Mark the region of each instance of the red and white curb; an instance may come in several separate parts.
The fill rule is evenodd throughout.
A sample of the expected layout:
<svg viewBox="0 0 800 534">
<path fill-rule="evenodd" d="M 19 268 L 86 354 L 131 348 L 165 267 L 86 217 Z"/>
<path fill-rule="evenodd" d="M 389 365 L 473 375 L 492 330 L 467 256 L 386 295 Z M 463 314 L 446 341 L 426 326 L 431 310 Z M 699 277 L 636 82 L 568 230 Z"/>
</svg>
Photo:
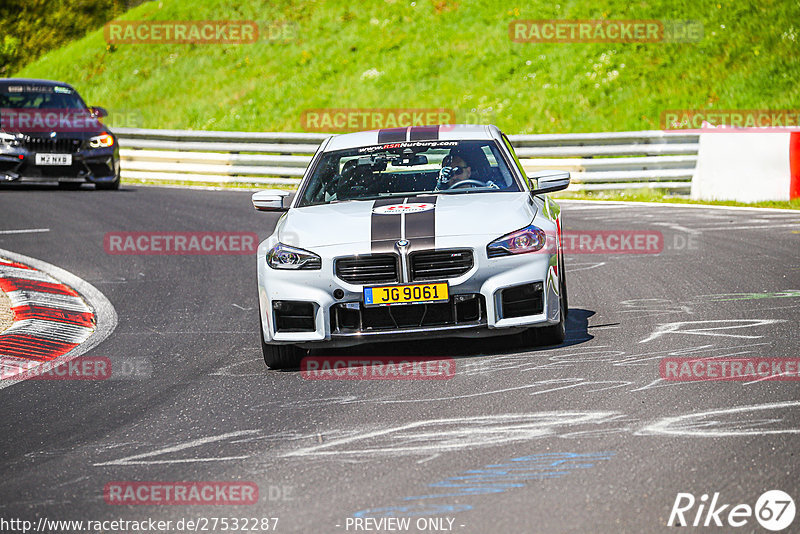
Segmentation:
<svg viewBox="0 0 800 534">
<path fill-rule="evenodd" d="M 0 389 L 21 381 L 14 376 L 24 374 L 24 378 L 31 375 L 34 368 L 38 372 L 45 372 L 86 352 L 108 337 L 117 325 L 117 317 L 113 307 L 105 297 L 89 283 L 66 271 L 43 261 L 0 249 L 0 290 L 6 293 L 11 302 L 11 310 L 14 317 L 12 326 L 0 334 Z"/>
</svg>

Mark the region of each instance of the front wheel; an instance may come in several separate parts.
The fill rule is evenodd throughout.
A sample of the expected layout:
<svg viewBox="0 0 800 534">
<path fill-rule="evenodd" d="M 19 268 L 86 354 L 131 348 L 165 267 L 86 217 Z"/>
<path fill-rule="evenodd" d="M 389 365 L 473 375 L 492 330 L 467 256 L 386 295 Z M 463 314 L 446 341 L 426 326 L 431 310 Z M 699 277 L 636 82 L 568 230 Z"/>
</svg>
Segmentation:
<svg viewBox="0 0 800 534">
<path fill-rule="evenodd" d="M 520 335 L 519 344 L 524 347 L 535 345 L 542 346 L 559 345 L 563 343 L 566 337 L 566 330 L 565 325 L 568 312 L 568 305 L 565 273 L 563 269 L 563 262 L 559 261 L 560 274 L 559 293 L 560 318 L 557 324 L 544 327 L 536 327 L 527 329 Z"/>
<path fill-rule="evenodd" d="M 565 325 L 568 312 L 568 304 L 566 280 L 566 274 L 564 269 L 563 254 L 560 254 L 559 263 L 559 292 L 560 318 L 558 324 L 537 329 L 537 339 L 540 345 L 558 345 L 564 342 L 566 335 Z"/>
<path fill-rule="evenodd" d="M 569 308 L 568 303 L 568 295 L 567 290 L 566 275 L 564 263 L 564 255 L 562 250 L 559 257 L 560 289 L 563 296 L 563 312 L 565 320 L 568 319 Z"/>
<path fill-rule="evenodd" d="M 565 309 L 562 303 L 559 323 L 549 326 L 532 329 L 536 338 L 537 344 L 542 346 L 559 345 L 564 342 L 566 336 L 565 325 Z"/>
<path fill-rule="evenodd" d="M 264 342 L 263 327 L 259 321 L 261 337 L 260 335 L 263 356 L 265 363 L 270 369 L 291 369 L 299 367 L 302 359 L 308 352 L 294 345 L 278 345 L 268 344 Z"/>
</svg>

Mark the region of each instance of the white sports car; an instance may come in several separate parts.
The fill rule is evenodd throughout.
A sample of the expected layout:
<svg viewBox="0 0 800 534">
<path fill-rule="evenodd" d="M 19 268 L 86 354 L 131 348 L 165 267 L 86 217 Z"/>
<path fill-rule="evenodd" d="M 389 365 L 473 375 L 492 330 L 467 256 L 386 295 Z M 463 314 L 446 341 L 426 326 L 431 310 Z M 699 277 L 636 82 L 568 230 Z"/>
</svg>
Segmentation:
<svg viewBox="0 0 800 534">
<path fill-rule="evenodd" d="M 495 126 L 454 125 L 387 129 L 332 136 L 322 143 L 311 162 L 289 207 L 284 206 L 288 191 L 259 191 L 252 196 L 256 210 L 284 212 L 271 236 L 260 244 L 257 254 L 261 336 L 265 364 L 273 368 L 297 367 L 308 349 L 386 340 L 437 337 L 476 337 L 521 333 L 520 341 L 554 345 L 564 341 L 567 298 L 561 238 L 560 207 L 543 194 L 567 188 L 570 173 L 545 170 L 529 180 L 506 136 Z"/>
</svg>

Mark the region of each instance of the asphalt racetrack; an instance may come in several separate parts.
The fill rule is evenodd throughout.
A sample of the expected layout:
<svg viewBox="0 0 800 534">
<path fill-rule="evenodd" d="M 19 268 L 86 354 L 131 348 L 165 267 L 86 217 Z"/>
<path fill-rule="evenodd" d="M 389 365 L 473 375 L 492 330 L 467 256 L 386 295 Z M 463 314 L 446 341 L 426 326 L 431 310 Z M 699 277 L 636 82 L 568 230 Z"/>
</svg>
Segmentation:
<svg viewBox="0 0 800 534">
<path fill-rule="evenodd" d="M 304 380 L 297 371 L 270 371 L 265 367 L 259 347 L 255 257 L 251 255 L 115 255 L 104 252 L 105 233 L 133 231 L 254 231 L 262 240 L 271 233 L 278 216 L 253 211 L 249 192 L 127 186 L 118 192 L 62 191 L 48 187 L 7 188 L 0 192 L 0 230 L 48 229 L 44 231 L 0 234 L 0 247 L 57 265 L 97 287 L 115 307 L 119 322 L 110 337 L 86 354 L 138 365 L 139 375 L 99 381 L 25 381 L 0 390 L 0 517 L 29 520 L 182 520 L 205 518 L 279 518 L 276 532 L 390 532 L 403 523 L 381 521 L 389 516 L 410 521 L 409 532 L 674 532 L 667 524 L 678 493 L 690 493 L 697 501 L 684 518 L 693 523 L 704 494 L 730 506 L 718 516 L 726 528 L 700 526 L 690 531 L 766 532 L 751 515 L 741 529 L 730 529 L 727 512 L 740 503 L 753 507 L 766 490 L 781 490 L 800 498 L 800 385 L 796 380 L 692 381 L 662 380 L 663 358 L 800 358 L 800 212 L 562 201 L 565 231 L 659 231 L 661 253 L 568 253 L 566 263 L 570 308 L 566 344 L 555 348 L 512 348 L 498 340 L 409 342 L 328 351 L 323 354 L 446 356 L 456 359 L 455 376 L 449 380 Z M 116 505 L 105 502 L 103 488 L 115 481 L 222 481 L 255 483 L 260 491 L 257 504 L 236 506 Z M 800 516 L 786 532 L 800 532 Z"/>
</svg>

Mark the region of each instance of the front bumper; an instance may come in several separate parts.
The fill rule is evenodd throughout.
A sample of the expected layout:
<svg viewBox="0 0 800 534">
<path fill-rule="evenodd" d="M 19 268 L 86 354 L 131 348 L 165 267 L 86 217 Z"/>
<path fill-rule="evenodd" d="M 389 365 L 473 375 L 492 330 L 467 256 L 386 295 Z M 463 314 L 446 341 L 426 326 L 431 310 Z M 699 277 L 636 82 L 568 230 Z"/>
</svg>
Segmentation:
<svg viewBox="0 0 800 534">
<path fill-rule="evenodd" d="M 56 165 L 52 166 L 36 165 L 36 152 L 26 150 L 21 148 L 11 151 L 0 152 L 0 182 L 80 182 L 97 183 L 112 182 L 118 179 L 120 170 L 119 150 L 116 144 L 112 147 L 82 150 L 72 153 L 72 164 L 67 166 Z"/>
<path fill-rule="evenodd" d="M 552 251 L 488 259 L 485 248 L 473 248 L 474 266 L 462 276 L 445 280 L 450 285 L 450 301 L 439 305 L 409 304 L 367 309 L 363 304 L 363 286 L 347 283 L 334 275 L 334 256 L 322 258 L 322 269 L 314 271 L 287 271 L 271 269 L 266 263 L 266 252 L 276 243 L 272 238 L 261 244 L 257 255 L 260 316 L 266 344 L 295 344 L 306 348 L 346 346 L 375 341 L 407 340 L 437 337 L 482 337 L 508 334 L 531 327 L 557 324 L 560 319 L 556 252 Z M 537 313 L 511 312 L 511 302 L 507 296 L 521 287 L 530 292 L 538 288 L 541 301 Z M 461 243 L 439 240 L 436 249 L 465 248 Z"/>
</svg>

